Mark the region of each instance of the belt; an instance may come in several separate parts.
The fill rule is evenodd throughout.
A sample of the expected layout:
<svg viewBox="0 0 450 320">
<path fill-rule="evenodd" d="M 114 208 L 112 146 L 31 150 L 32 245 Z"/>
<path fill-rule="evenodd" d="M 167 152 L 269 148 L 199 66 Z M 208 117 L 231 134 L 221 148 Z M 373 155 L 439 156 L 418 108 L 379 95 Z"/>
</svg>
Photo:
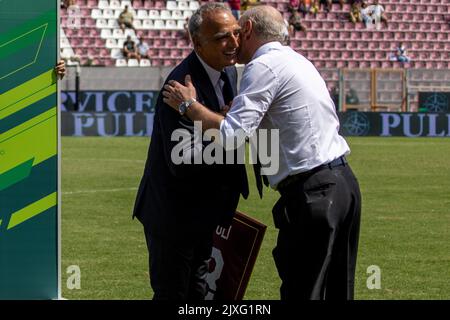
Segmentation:
<svg viewBox="0 0 450 320">
<path fill-rule="evenodd" d="M 277 185 L 277 189 L 280 190 L 284 189 L 288 186 L 295 182 L 306 178 L 315 173 L 324 169 L 332 169 L 339 166 L 344 166 L 348 163 L 344 155 L 334 160 L 329 163 L 318 166 L 310 170 L 303 172 L 290 176 L 287 177 L 283 180 Z"/>
</svg>

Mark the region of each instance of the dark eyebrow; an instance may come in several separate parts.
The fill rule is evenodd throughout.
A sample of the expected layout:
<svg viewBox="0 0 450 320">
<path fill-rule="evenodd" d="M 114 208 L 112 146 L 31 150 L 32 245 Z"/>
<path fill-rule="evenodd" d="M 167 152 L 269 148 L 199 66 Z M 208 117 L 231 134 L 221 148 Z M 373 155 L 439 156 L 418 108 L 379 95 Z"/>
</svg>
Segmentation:
<svg viewBox="0 0 450 320">
<path fill-rule="evenodd" d="M 225 37 L 231 36 L 232 33 L 239 32 L 241 31 L 241 27 L 239 27 L 233 30 L 234 31 L 224 32 L 220 32 L 216 33 L 213 37 L 215 39 L 219 39 Z"/>
</svg>

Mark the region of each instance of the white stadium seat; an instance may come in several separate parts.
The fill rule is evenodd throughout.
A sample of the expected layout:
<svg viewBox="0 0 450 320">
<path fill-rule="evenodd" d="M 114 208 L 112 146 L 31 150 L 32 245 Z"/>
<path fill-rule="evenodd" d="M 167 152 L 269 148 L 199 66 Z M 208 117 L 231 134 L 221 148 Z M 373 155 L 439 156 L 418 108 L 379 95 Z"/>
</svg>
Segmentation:
<svg viewBox="0 0 450 320">
<path fill-rule="evenodd" d="M 121 8 L 124 9 L 126 5 L 127 6 L 128 6 L 130 10 L 132 7 L 131 1 L 127 0 L 122 0 L 121 3 Z"/>
<path fill-rule="evenodd" d="M 177 29 L 177 21 L 173 20 L 167 20 L 166 23 L 166 28 L 169 29 Z"/>
<path fill-rule="evenodd" d="M 100 37 L 104 39 L 112 38 L 113 37 L 110 29 L 102 29 L 101 32 Z"/>
<path fill-rule="evenodd" d="M 166 10 L 162 10 L 160 13 L 160 18 L 164 20 L 172 19 L 172 15 L 170 11 Z"/>
<path fill-rule="evenodd" d="M 140 67 L 150 67 L 151 65 L 150 60 L 146 59 L 141 59 L 140 63 Z"/>
<path fill-rule="evenodd" d="M 143 20 L 143 22 L 142 29 L 146 29 L 146 30 L 154 28 L 153 27 L 153 20 L 150 20 L 146 19 L 148 20 Z"/>
<path fill-rule="evenodd" d="M 117 19 L 109 19 L 108 22 L 108 26 L 106 27 L 114 29 L 115 28 L 119 28 L 119 25 Z"/>
<path fill-rule="evenodd" d="M 135 67 L 139 66 L 139 63 L 137 59 L 129 59 L 128 62 L 128 67 Z"/>
<path fill-rule="evenodd" d="M 92 9 L 91 16 L 94 19 L 99 19 L 103 18 L 103 15 L 102 10 L 98 9 Z"/>
<path fill-rule="evenodd" d="M 192 10 L 197 10 L 199 7 L 200 6 L 198 1 L 190 1 L 189 5 L 189 9 Z"/>
<path fill-rule="evenodd" d="M 165 29 L 165 24 L 163 20 L 155 20 L 154 23 L 154 28 L 157 29 Z"/>
<path fill-rule="evenodd" d="M 115 48 L 111 49 L 111 58 L 116 59 L 122 59 L 123 57 L 122 50 L 118 48 Z"/>
<path fill-rule="evenodd" d="M 116 39 L 112 38 L 108 38 L 107 40 L 106 38 L 106 48 L 112 49 L 114 48 L 118 48 Z"/>
<path fill-rule="evenodd" d="M 103 9 L 108 9 L 110 8 L 109 4 L 107 0 L 100 0 L 98 4 L 98 8 Z"/>
<path fill-rule="evenodd" d="M 106 19 L 97 19 L 96 22 L 96 27 L 100 29 L 107 28 L 108 28 L 108 23 Z"/>
<path fill-rule="evenodd" d="M 137 14 L 137 18 L 142 19 L 147 19 L 148 17 L 148 12 L 147 10 L 139 9 Z"/>
<path fill-rule="evenodd" d="M 149 13 L 149 18 L 152 19 L 159 19 L 159 11 L 155 10 L 150 10 Z"/>
<path fill-rule="evenodd" d="M 116 67 L 126 67 L 127 65 L 127 61 L 124 59 L 117 59 L 116 62 Z"/>
<path fill-rule="evenodd" d="M 189 5 L 187 1 L 179 1 L 178 4 L 178 9 L 181 10 L 187 10 L 189 9 Z"/>
<path fill-rule="evenodd" d="M 110 8 L 113 9 L 121 9 L 121 4 L 120 0 L 111 0 L 110 3 Z"/>
<path fill-rule="evenodd" d="M 170 10 L 174 10 L 178 8 L 176 1 L 167 1 L 166 6 L 167 9 Z"/>
<path fill-rule="evenodd" d="M 118 29 L 114 29 L 112 34 L 113 36 L 113 38 L 118 39 L 125 39 L 126 37 L 126 36 L 123 31 L 119 28 Z"/>
<path fill-rule="evenodd" d="M 173 11 L 172 12 L 172 18 L 178 20 L 184 20 L 183 13 L 181 10 L 175 10 Z"/>
</svg>

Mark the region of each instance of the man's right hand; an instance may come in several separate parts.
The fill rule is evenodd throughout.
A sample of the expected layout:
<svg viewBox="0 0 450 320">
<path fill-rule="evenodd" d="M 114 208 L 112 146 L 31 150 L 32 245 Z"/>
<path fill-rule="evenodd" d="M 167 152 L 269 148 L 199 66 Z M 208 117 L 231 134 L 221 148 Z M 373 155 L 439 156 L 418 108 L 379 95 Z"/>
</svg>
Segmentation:
<svg viewBox="0 0 450 320">
<path fill-rule="evenodd" d="M 228 112 L 229 111 L 231 106 L 227 105 L 223 106 L 220 112 L 220 114 L 221 114 L 225 117 Z"/>
</svg>

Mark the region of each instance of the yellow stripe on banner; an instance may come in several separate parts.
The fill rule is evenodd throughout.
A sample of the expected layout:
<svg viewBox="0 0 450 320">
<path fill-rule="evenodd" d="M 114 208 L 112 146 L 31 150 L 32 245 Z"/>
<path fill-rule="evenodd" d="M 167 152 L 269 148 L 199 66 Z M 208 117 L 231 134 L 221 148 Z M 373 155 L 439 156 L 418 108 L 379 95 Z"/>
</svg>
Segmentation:
<svg viewBox="0 0 450 320">
<path fill-rule="evenodd" d="M 37 92 L 25 98 L 24 98 L 17 102 L 8 106 L 1 110 L 0 111 L 0 120 L 14 113 L 19 111 L 40 100 L 45 98 L 50 95 L 56 92 L 56 84 L 54 84 L 40 90 Z"/>
<path fill-rule="evenodd" d="M 55 192 L 39 200 L 16 212 L 12 214 L 8 225 L 7 230 L 8 230 L 30 219 L 52 207 L 57 204 L 57 193 Z"/>
<path fill-rule="evenodd" d="M 34 157 L 33 167 L 53 156 L 57 154 L 57 139 L 54 137 L 57 132 L 57 126 L 56 107 L 53 108 L 6 132 L 0 135 L 0 172 L 4 172 Z"/>
<path fill-rule="evenodd" d="M 56 82 L 56 77 L 52 68 L 38 76 L 8 91 L 0 95 L 0 111 L 6 109 L 20 101 L 53 84 Z"/>
</svg>

